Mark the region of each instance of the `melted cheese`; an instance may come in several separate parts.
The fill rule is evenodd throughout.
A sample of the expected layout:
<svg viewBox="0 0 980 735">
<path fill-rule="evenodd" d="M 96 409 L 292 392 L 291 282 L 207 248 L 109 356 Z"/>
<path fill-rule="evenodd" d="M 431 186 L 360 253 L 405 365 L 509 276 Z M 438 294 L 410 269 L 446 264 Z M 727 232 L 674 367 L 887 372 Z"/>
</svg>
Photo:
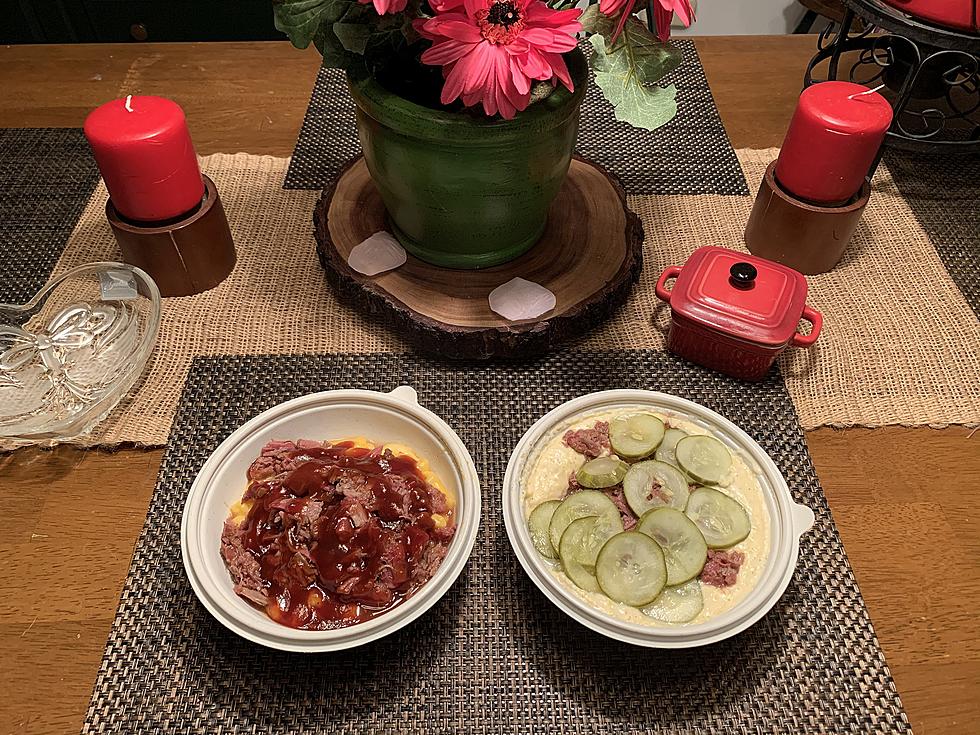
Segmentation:
<svg viewBox="0 0 980 735">
<path fill-rule="evenodd" d="M 727 483 L 716 488 L 734 498 L 746 508 L 752 524 L 752 530 L 747 538 L 731 548 L 743 552 L 746 558 L 739 572 L 737 583 L 730 588 L 719 588 L 702 584 L 704 607 L 699 615 L 687 624 L 700 623 L 732 609 L 755 587 L 766 565 L 770 547 L 770 519 L 765 498 L 756 473 L 743 457 L 733 453 L 733 467 Z M 541 450 L 526 463 L 521 480 L 523 512 L 526 518 L 537 505 L 548 500 L 561 499 L 567 491 L 569 476 L 585 463 L 585 458 L 565 445 L 562 438 L 566 430 L 590 429 L 598 421 L 607 421 L 642 411 L 652 413 L 676 428 L 693 435 L 708 435 L 708 431 L 700 426 L 677 416 L 664 414 L 638 406 L 630 408 L 578 417 L 553 429 L 545 439 Z M 667 625 L 645 615 L 638 609 L 615 602 L 601 593 L 584 591 L 570 580 L 557 563 L 549 563 L 549 571 L 564 587 L 596 608 L 623 621 L 655 626 Z"/>
</svg>

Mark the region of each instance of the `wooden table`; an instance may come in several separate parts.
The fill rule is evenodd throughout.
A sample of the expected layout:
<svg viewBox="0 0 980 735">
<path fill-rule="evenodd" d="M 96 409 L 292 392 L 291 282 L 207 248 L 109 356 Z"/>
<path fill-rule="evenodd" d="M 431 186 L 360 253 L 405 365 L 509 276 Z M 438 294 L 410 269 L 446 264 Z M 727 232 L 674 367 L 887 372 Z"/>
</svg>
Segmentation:
<svg viewBox="0 0 980 735">
<path fill-rule="evenodd" d="M 941 430 L 890 427 L 884 429 L 818 430 L 807 433 L 807 440 L 849 556 L 910 718 L 918 734 L 976 733 L 980 719 L 980 640 L 976 618 L 980 600 L 980 515 L 974 493 L 980 486 L 980 437 L 959 426 Z M 0 729 L 3 733 L 76 733 L 82 722 L 114 612 L 155 480 L 162 451 L 124 450 L 114 454 L 63 448 L 52 451 L 22 450 L 0 458 L 0 555 L 3 559 L 0 612 Z M 284 43 L 32 46 L 0 48 L 0 127 L 80 126 L 88 110 L 124 93 L 153 93 L 175 98 L 185 108 L 199 153 L 247 151 L 255 154 L 290 155 L 319 62 L 314 52 L 298 52 Z M 803 69 L 813 50 L 813 36 L 703 38 L 696 41 L 727 131 L 735 148 L 779 146 L 800 88 Z"/>
</svg>

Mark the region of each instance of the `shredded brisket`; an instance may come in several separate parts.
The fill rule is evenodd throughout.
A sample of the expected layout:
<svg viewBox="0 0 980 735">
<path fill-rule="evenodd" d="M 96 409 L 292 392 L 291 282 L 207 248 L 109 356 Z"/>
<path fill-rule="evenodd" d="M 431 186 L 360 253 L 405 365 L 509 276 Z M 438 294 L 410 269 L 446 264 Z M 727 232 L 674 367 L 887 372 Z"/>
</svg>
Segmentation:
<svg viewBox="0 0 980 735">
<path fill-rule="evenodd" d="M 579 453 L 591 459 L 607 454 L 610 448 L 609 427 L 608 422 L 598 421 L 591 429 L 569 430 L 563 435 L 563 442 L 569 447 Z"/>
<path fill-rule="evenodd" d="M 333 444 L 301 440 L 297 442 L 270 441 L 246 472 L 250 482 L 243 499 L 254 501 L 248 515 L 239 525 L 231 518 L 224 523 L 220 549 L 239 596 L 267 609 L 271 617 L 294 627 L 336 627 L 370 617 L 399 602 L 432 577 L 446 555 L 456 528 L 447 496 L 423 479 L 412 460 L 378 449 L 368 452 L 349 443 Z"/>
<path fill-rule="evenodd" d="M 736 584 L 739 571 L 745 560 L 744 552 L 734 550 L 730 551 L 710 550 L 707 553 L 707 561 L 699 577 L 704 584 L 722 588 L 734 586 Z"/>
</svg>

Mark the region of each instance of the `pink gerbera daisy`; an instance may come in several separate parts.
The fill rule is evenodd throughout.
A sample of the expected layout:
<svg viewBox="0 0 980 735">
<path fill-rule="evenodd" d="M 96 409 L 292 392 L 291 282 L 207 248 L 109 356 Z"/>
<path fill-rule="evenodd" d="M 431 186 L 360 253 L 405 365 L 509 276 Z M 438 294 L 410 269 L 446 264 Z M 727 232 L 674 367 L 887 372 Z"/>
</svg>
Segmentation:
<svg viewBox="0 0 980 735">
<path fill-rule="evenodd" d="M 418 21 L 415 26 L 422 36 L 434 42 L 421 58 L 424 63 L 443 66 L 445 81 L 441 96 L 443 105 L 460 98 L 467 107 L 481 102 L 487 115 L 499 114 L 509 120 L 529 105 L 532 80 L 559 80 L 570 90 L 575 89 L 562 54 L 576 48 L 576 35 L 581 29 L 578 9 L 559 11 L 550 8 L 540 0 L 464 0 L 461 7 L 453 0 L 436 0 L 448 8 L 433 18 Z"/>
<path fill-rule="evenodd" d="M 408 0 L 357 0 L 362 4 L 373 4 L 376 12 L 380 15 L 384 15 L 388 13 L 395 13 L 403 11 L 406 8 Z"/>
<path fill-rule="evenodd" d="M 690 0 L 654 0 L 653 4 L 655 24 L 659 40 L 666 42 L 670 37 L 670 27 L 675 13 L 685 27 L 689 27 L 694 18 L 694 13 Z M 626 7 L 613 37 L 614 41 L 621 33 L 629 14 L 634 10 L 637 0 L 600 0 L 599 6 L 600 12 L 609 17 L 613 17 Z"/>
<path fill-rule="evenodd" d="M 429 3 L 432 9 L 437 13 L 441 13 L 463 7 L 465 0 L 429 0 Z"/>
</svg>

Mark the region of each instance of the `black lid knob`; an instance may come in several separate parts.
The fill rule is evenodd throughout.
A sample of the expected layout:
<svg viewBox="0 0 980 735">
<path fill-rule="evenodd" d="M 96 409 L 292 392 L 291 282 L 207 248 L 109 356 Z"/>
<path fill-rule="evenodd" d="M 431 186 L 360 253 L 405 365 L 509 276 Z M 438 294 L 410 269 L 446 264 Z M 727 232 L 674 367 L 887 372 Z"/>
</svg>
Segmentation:
<svg viewBox="0 0 980 735">
<path fill-rule="evenodd" d="M 739 288 L 748 288 L 752 286 L 758 274 L 756 269 L 751 263 L 745 262 L 737 262 L 730 267 L 730 282 L 735 286 Z"/>
</svg>

